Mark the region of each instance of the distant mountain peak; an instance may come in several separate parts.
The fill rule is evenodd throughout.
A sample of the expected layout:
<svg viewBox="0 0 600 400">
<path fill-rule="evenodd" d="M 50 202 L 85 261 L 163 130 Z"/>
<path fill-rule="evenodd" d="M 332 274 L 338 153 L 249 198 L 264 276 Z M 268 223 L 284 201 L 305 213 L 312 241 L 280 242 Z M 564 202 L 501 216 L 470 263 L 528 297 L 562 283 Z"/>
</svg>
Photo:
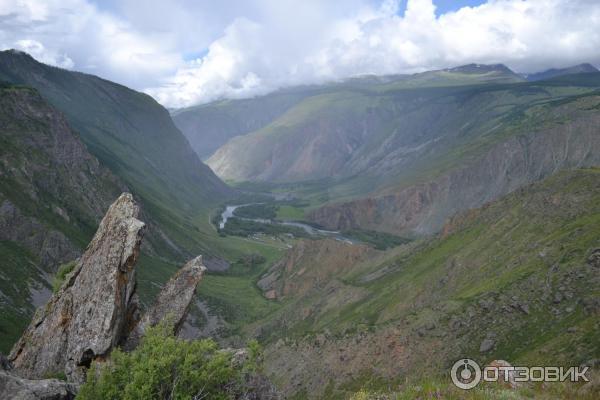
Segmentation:
<svg viewBox="0 0 600 400">
<path fill-rule="evenodd" d="M 8 50 L 4 50 L 0 51 L 0 56 L 9 57 L 19 57 L 33 61 L 39 62 L 36 59 L 28 53 L 24 51 L 16 49 L 6 49 Z"/>
<path fill-rule="evenodd" d="M 600 72 L 597 68 L 592 65 L 587 63 L 580 64 L 564 68 L 554 68 L 550 69 L 540 72 L 529 74 L 522 75 L 529 81 L 535 81 L 549 79 L 560 76 L 567 75 L 590 73 L 595 73 Z"/>
<path fill-rule="evenodd" d="M 482 73 L 497 72 L 511 74 L 515 74 L 512 70 L 503 64 L 486 64 L 473 63 L 455 67 L 446 69 L 444 70 L 450 72 L 465 73 Z"/>
</svg>

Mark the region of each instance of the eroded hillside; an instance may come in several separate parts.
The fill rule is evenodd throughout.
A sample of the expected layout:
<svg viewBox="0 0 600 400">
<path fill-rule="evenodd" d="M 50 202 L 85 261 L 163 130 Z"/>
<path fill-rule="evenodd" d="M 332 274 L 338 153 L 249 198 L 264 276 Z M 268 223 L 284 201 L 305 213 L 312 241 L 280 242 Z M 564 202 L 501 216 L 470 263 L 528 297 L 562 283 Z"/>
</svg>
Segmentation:
<svg viewBox="0 0 600 400">
<path fill-rule="evenodd" d="M 456 358 L 469 357 L 484 363 L 496 359 L 529 365 L 578 365 L 591 361 L 600 351 L 597 334 L 600 309 L 598 262 L 600 247 L 600 173 L 596 168 L 560 173 L 542 182 L 519 190 L 497 201 L 453 218 L 438 237 L 402 246 L 384 253 L 379 252 L 357 257 L 351 255 L 359 250 L 348 245 L 307 242 L 304 250 L 295 249 L 263 279 L 271 283 L 264 287 L 267 297 L 273 288 L 297 288 L 285 292 L 282 309 L 267 320 L 255 325 L 257 331 L 268 343 L 267 369 L 289 394 L 317 397 L 327 392 L 330 397 L 362 386 L 413 378 L 443 374 Z M 342 268 L 321 255 L 329 248 L 333 257 L 347 261 Z M 317 277 L 328 277 L 318 283 Z"/>
<path fill-rule="evenodd" d="M 99 164 L 98 160 L 89 153 L 77 134 L 71 128 L 62 114 L 46 103 L 35 89 L 3 84 L 0 88 L 0 123 L 2 130 L 0 137 L 0 250 L 2 261 L 2 272 L 0 278 L 0 290 L 3 300 L 0 306 L 0 349 L 5 352 L 16 339 L 37 307 L 47 300 L 51 292 L 51 280 L 57 266 L 77 258 L 93 234 L 105 210 L 114 198 L 125 186 L 120 180 Z"/>
</svg>

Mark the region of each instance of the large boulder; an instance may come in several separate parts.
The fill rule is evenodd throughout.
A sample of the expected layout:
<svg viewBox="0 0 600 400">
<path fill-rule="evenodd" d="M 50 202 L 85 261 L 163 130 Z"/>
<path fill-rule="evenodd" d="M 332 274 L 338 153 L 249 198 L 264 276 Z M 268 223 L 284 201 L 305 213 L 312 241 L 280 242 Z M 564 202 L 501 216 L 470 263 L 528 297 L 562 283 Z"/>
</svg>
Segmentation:
<svg viewBox="0 0 600 400">
<path fill-rule="evenodd" d="M 145 224 L 137 219 L 139 209 L 130 194 L 124 192 L 110 207 L 103 219 L 94 237 L 61 288 L 49 301 L 45 307 L 38 309 L 29 326 L 11 351 L 9 358 L 18 374 L 28 379 L 40 379 L 57 374 L 64 374 L 71 382 L 82 382 L 85 377 L 85 371 L 93 360 L 106 357 L 114 347 L 123 340 L 129 328 L 135 324 L 131 319 L 136 313 L 137 303 L 135 293 L 136 284 L 134 267 L 137 260 Z"/>
<path fill-rule="evenodd" d="M 49 379 L 33 380 L 22 378 L 9 372 L 0 370 L 0 393 L 3 399 L 20 400 L 71 400 L 75 398 L 76 390 L 75 386 L 66 382 L 56 379 Z"/>
</svg>

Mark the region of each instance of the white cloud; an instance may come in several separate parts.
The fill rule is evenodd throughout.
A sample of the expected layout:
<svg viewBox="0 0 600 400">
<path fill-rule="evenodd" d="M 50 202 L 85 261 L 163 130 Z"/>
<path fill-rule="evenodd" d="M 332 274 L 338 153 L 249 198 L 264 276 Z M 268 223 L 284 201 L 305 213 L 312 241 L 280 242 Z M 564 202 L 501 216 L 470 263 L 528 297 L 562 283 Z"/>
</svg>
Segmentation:
<svg viewBox="0 0 600 400">
<path fill-rule="evenodd" d="M 437 16 L 432 0 L 408 0 L 406 10 L 400 10 L 400 0 L 347 0 L 331 1 L 309 0 L 232 0 L 217 2 L 209 0 L 120 0 L 104 0 L 97 6 L 89 0 L 0 0 L 0 47 L 20 47 L 42 61 L 99 75 L 146 91 L 168 106 L 177 107 L 195 104 L 225 97 L 248 97 L 291 85 L 328 81 L 364 74 L 409 73 L 470 63 L 503 63 L 522 73 L 586 62 L 600 65 L 600 2 L 593 0 L 489 0 L 487 4 Z M 203 54 L 199 59 L 184 61 L 188 54 Z"/>
<path fill-rule="evenodd" d="M 5 48 L 16 48 L 27 52 L 40 61 L 65 68 L 73 68 L 93 73 L 140 88 L 152 85 L 160 77 L 173 73 L 182 63 L 181 55 L 163 44 L 162 37 L 155 37 L 151 34 L 139 32 L 125 20 L 100 10 L 94 5 L 84 0 L 0 0 L 0 47 Z"/>
<path fill-rule="evenodd" d="M 160 101 L 171 106 L 183 106 L 212 100 L 222 97 L 242 97 L 255 95 L 293 84 L 319 82 L 364 74 L 408 73 L 469 63 L 504 63 L 519 71 L 529 72 L 552 67 L 560 67 L 582 62 L 600 63 L 600 2 L 563 0 L 492 0 L 478 7 L 468 7 L 436 17 L 432 0 L 409 0 L 403 16 L 398 15 L 398 2 L 385 0 L 380 7 L 364 5 L 353 14 L 315 24 L 291 6 L 269 19 L 253 21 L 239 19 L 231 23 L 222 36 L 211 44 L 208 53 L 202 58 L 182 68 L 163 85 L 148 91 Z"/>
<path fill-rule="evenodd" d="M 17 40 L 14 47 L 19 50 L 26 52 L 38 60 L 44 63 L 55 66 L 68 69 L 73 68 L 74 64 L 72 60 L 67 56 L 63 54 L 59 54 L 53 51 L 48 51 L 39 41 L 28 39 L 24 39 L 22 40 Z"/>
</svg>

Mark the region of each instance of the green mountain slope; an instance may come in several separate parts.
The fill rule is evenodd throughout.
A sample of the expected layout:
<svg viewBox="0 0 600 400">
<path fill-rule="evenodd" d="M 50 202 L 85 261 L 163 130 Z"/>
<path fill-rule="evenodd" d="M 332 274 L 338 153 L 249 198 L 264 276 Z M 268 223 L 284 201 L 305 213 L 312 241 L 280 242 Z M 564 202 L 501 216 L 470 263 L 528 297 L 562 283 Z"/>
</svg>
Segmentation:
<svg viewBox="0 0 600 400">
<path fill-rule="evenodd" d="M 202 105 L 176 110 L 172 114 L 173 121 L 187 138 L 195 151 L 202 159 L 207 158 L 230 139 L 236 136 L 243 135 L 261 128 L 269 123 L 312 92 L 307 89 L 282 91 L 263 97 L 239 100 L 224 100 Z"/>
<path fill-rule="evenodd" d="M 206 243 L 216 236 L 208 222 L 208 213 L 211 206 L 231 195 L 232 191 L 214 175 L 206 165 L 202 164 L 183 135 L 174 125 L 167 111 L 149 96 L 97 77 L 52 67 L 39 63 L 25 53 L 13 51 L 0 52 L 0 79 L 34 87 L 54 106 L 65 114 L 70 123 L 80 134 L 87 147 L 100 161 L 125 182 L 136 196 L 140 198 L 149 223 L 155 227 L 156 235 L 149 240 L 155 254 L 160 253 L 161 257 L 180 260 L 191 254 L 196 254 L 210 247 Z M 218 247 L 211 252 L 220 253 Z"/>
<path fill-rule="evenodd" d="M 344 398 L 343 393 L 368 385 L 385 389 L 405 379 L 447 378 L 447 370 L 457 358 L 470 357 L 483 364 L 495 359 L 504 359 L 515 365 L 580 365 L 600 356 L 598 314 L 600 310 L 600 229 L 600 169 L 585 169 L 559 173 L 537 184 L 528 186 L 484 207 L 457 216 L 448 223 L 441 235 L 382 253 L 344 244 L 307 242 L 301 247 L 289 251 L 283 262 L 274 265 L 261 281 L 266 296 L 277 298 L 281 308 L 268 318 L 254 325 L 255 330 L 267 343 L 267 370 L 289 394 L 297 394 L 299 398 L 313 397 Z"/>
<path fill-rule="evenodd" d="M 518 82 L 498 84 L 494 81 L 476 80 L 489 73 L 476 74 L 470 69 L 475 67 L 466 66 L 451 72 L 437 72 L 434 76 L 441 81 L 419 77 L 376 84 L 353 83 L 336 85 L 304 99 L 266 126 L 254 132 L 232 139 L 208 159 L 208 163 L 223 179 L 284 182 L 312 180 L 331 177 L 342 179 L 360 174 L 363 181 L 365 175 L 380 181 L 401 171 L 417 170 L 416 161 L 422 162 L 424 157 L 435 158 L 479 137 L 490 134 L 490 130 L 499 130 L 525 107 L 544 101 L 589 91 L 588 83 L 559 86 L 552 84 L 545 86 Z M 445 75 L 458 76 L 456 83 Z"/>
<path fill-rule="evenodd" d="M 379 182 L 379 187 L 365 198 L 334 202 L 309 212 L 308 217 L 323 226 L 336 229 L 364 228 L 399 233 L 427 234 L 439 230 L 447 218 L 458 212 L 482 205 L 522 186 L 544 178 L 563 169 L 600 165 L 599 107 L 600 99 L 598 90 L 592 87 L 588 93 L 541 100 L 519 107 L 512 112 L 490 120 L 481 120 L 474 126 L 491 128 L 476 135 L 464 131 L 453 138 L 442 138 L 428 150 L 423 152 L 403 169 L 399 169 L 382 181 L 372 176 L 369 182 Z M 570 81 L 565 81 L 547 90 L 578 90 L 562 86 Z M 350 190 L 361 187 L 360 180 L 343 184 Z M 469 110 L 475 111 L 477 116 L 486 116 L 473 105 Z M 600 87 L 600 74 L 592 76 Z"/>
<path fill-rule="evenodd" d="M 385 90 L 392 88 L 405 88 L 429 86 L 445 86 L 498 82 L 496 83 L 518 82 L 521 78 L 502 65 L 490 66 L 472 64 L 466 66 L 411 75 L 365 76 L 322 85 L 311 85 L 282 89 L 270 94 L 249 99 L 233 100 L 224 100 L 202 105 L 175 110 L 172 114 L 174 122 L 187 138 L 198 155 L 203 159 L 207 158 L 230 139 L 259 130 L 274 121 L 305 98 L 329 93 L 330 91 L 350 89 Z"/>
<path fill-rule="evenodd" d="M 333 230 L 363 229 L 379 230 L 402 235 L 427 234 L 437 231 L 448 217 L 457 212 L 481 205 L 528 183 L 534 182 L 562 169 L 598 165 L 597 107 L 600 73 L 570 75 L 539 82 L 524 82 L 502 66 L 471 65 L 444 71 L 436 71 L 403 78 L 365 78 L 323 87 L 319 92 L 305 98 L 263 128 L 232 139 L 208 159 L 208 164 L 223 178 L 238 181 L 266 182 L 272 184 L 295 183 L 306 188 L 295 190 L 312 204 L 305 214 L 311 221 Z M 501 76 L 502 80 L 487 78 Z"/>
<path fill-rule="evenodd" d="M 27 324 L 36 306 L 41 305 L 49 296 L 52 277 L 58 265 L 75 259 L 90 240 L 100 219 L 110 204 L 126 187 L 89 153 L 77 134 L 73 132 L 62 114 L 45 102 L 35 89 L 2 84 L 0 88 L 0 294 L 0 351 L 6 352 Z"/>
</svg>

